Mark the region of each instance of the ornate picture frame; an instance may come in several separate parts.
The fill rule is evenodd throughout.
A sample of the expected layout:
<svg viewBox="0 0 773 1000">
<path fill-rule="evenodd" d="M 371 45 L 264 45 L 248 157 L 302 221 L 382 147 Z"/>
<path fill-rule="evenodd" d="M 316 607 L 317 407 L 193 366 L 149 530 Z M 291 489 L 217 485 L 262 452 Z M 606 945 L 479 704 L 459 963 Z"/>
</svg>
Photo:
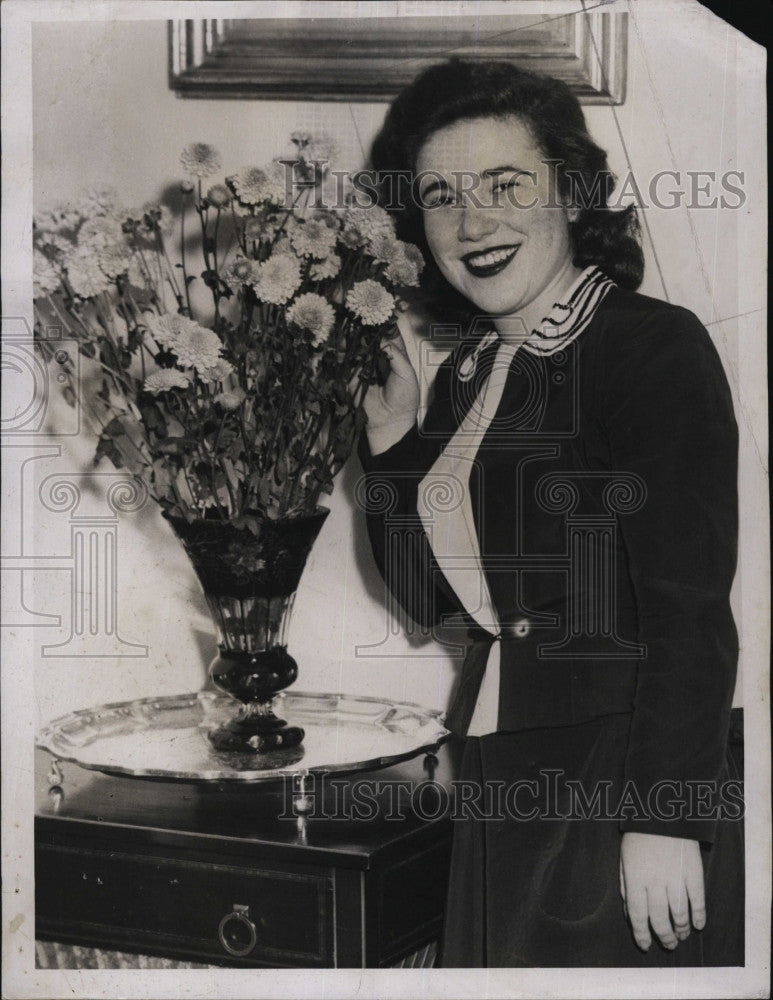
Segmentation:
<svg viewBox="0 0 773 1000">
<path fill-rule="evenodd" d="M 591 12 L 582 16 L 519 15 L 434 17 L 201 19 L 169 20 L 169 83 L 181 98 L 249 98 L 371 102 L 391 100 L 423 67 L 453 55 L 484 60 L 510 60 L 521 66 L 536 69 L 566 81 L 584 104 L 620 105 L 625 101 L 627 52 L 627 14 Z"/>
</svg>

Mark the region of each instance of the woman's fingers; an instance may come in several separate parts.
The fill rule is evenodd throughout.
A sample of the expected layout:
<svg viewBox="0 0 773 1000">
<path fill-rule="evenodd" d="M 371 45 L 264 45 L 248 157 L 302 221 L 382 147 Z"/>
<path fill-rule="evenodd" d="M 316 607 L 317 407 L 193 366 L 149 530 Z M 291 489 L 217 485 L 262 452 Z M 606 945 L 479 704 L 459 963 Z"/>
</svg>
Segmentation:
<svg viewBox="0 0 773 1000">
<path fill-rule="evenodd" d="M 647 951 L 651 944 L 650 927 L 665 948 L 672 950 L 690 934 L 690 913 L 693 926 L 700 931 L 706 923 L 703 866 L 699 842 L 690 839 L 639 833 L 624 833 L 621 848 L 621 893 L 627 906 L 627 913 L 637 945 Z"/>
<path fill-rule="evenodd" d="M 365 395 L 363 406 L 368 420 L 366 431 L 372 454 L 380 454 L 398 441 L 415 426 L 420 402 L 420 394 L 417 377 L 409 359 L 402 336 L 382 341 L 381 346 L 390 362 L 390 370 L 384 385 L 372 384 Z"/>
<path fill-rule="evenodd" d="M 647 891 L 649 918 L 653 930 L 664 947 L 670 950 L 674 949 L 678 942 L 675 932 L 670 920 L 666 886 L 651 887 Z"/>
<path fill-rule="evenodd" d="M 626 901 L 628 916 L 636 943 L 642 950 L 647 951 L 650 947 L 652 942 L 649 927 L 649 916 L 646 891 L 642 884 L 630 885 L 626 881 Z"/>
<path fill-rule="evenodd" d="M 626 899 L 626 894 L 622 855 L 619 860 L 619 888 L 622 899 L 624 915 L 627 920 L 629 917 Z"/>
<path fill-rule="evenodd" d="M 686 890 L 692 917 L 692 924 L 698 930 L 702 930 L 706 922 L 706 910 L 703 866 L 699 845 L 695 842 L 695 850 L 688 854 L 685 869 L 685 880 Z"/>
<path fill-rule="evenodd" d="M 409 359 L 405 345 L 402 336 L 398 334 L 398 336 L 385 342 L 382 347 L 390 361 L 392 372 L 399 377 L 406 380 L 414 381 L 416 378 L 415 372 Z"/>
<path fill-rule="evenodd" d="M 398 336 L 383 343 L 382 347 L 390 362 L 390 372 L 383 389 L 382 399 L 387 410 L 401 418 L 408 415 L 415 421 L 419 405 L 419 389 L 417 375 L 410 361 L 402 337 Z"/>
<path fill-rule="evenodd" d="M 686 939 L 690 932 L 690 918 L 687 891 L 684 882 L 680 881 L 676 883 L 668 883 L 666 887 L 669 908 L 676 936 L 680 941 Z"/>
</svg>

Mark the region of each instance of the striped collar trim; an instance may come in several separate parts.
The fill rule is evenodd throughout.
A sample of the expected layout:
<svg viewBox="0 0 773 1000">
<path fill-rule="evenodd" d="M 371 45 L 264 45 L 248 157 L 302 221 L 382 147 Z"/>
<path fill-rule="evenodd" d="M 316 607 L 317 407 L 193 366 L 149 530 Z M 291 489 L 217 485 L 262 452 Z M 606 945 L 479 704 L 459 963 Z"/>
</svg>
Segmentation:
<svg viewBox="0 0 773 1000">
<path fill-rule="evenodd" d="M 555 303 L 550 312 L 542 321 L 541 330 L 532 330 L 532 336 L 522 344 L 523 349 L 535 355 L 548 356 L 558 352 L 570 344 L 587 328 L 604 298 L 617 285 L 596 266 L 588 266 L 578 277 L 566 293 L 565 301 Z M 457 370 L 457 376 L 461 382 L 470 381 L 475 373 L 480 356 L 492 345 L 500 340 L 496 330 L 490 329 L 471 352 L 461 358 Z"/>
<path fill-rule="evenodd" d="M 616 284 L 597 267 L 591 266 L 584 270 L 568 290 L 564 301 L 555 303 L 547 316 L 542 320 L 541 328 L 532 331 L 532 335 L 523 345 L 525 350 L 538 355 L 549 355 L 561 350 L 579 336 L 588 326 L 604 298 Z"/>
</svg>

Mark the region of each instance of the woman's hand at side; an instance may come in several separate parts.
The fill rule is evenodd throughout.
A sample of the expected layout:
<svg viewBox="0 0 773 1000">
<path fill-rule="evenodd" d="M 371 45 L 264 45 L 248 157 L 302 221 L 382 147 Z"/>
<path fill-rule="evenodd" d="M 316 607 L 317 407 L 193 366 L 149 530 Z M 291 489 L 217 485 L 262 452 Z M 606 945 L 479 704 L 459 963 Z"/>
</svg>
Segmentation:
<svg viewBox="0 0 773 1000">
<path fill-rule="evenodd" d="M 408 356 L 402 336 L 398 334 L 395 338 L 385 342 L 382 346 L 390 361 L 391 369 L 385 385 L 371 385 L 364 399 L 364 407 L 368 420 L 366 431 L 371 452 L 375 455 L 385 451 L 400 440 L 416 423 L 420 398 L 418 380 Z"/>
<path fill-rule="evenodd" d="M 665 948 L 672 950 L 689 935 L 691 925 L 701 931 L 706 920 L 703 865 L 699 842 L 695 840 L 638 832 L 627 832 L 622 835 L 620 859 L 620 889 L 627 918 L 630 922 L 637 945 L 644 951 L 648 950 L 652 942 L 650 926 Z"/>
</svg>

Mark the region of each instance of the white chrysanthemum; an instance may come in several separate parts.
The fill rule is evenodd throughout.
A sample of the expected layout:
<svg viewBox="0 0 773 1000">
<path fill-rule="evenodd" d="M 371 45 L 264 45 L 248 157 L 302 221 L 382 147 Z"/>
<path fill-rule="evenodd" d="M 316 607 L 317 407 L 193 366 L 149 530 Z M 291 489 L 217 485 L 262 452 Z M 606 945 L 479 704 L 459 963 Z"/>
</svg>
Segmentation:
<svg viewBox="0 0 773 1000">
<path fill-rule="evenodd" d="M 313 293 L 305 293 L 299 297 L 287 311 L 288 320 L 300 327 L 311 332 L 317 344 L 324 340 L 332 328 L 335 318 L 334 310 L 328 301 L 320 295 Z"/>
<path fill-rule="evenodd" d="M 407 242 L 403 244 L 403 252 L 408 261 L 415 265 L 418 274 L 421 274 L 425 266 L 425 262 L 422 253 L 416 245 Z"/>
<path fill-rule="evenodd" d="M 235 389 L 222 392 L 214 397 L 214 401 L 224 409 L 230 411 L 237 409 L 246 397 L 245 391 L 240 387 L 236 387 Z"/>
<path fill-rule="evenodd" d="M 258 242 L 271 239 L 275 234 L 279 224 L 278 220 L 273 217 L 266 219 L 251 216 L 246 219 L 244 226 L 244 236 L 247 243 Z"/>
<path fill-rule="evenodd" d="M 181 367 L 194 367 L 201 372 L 214 368 L 221 359 L 222 342 L 215 332 L 195 323 L 193 327 L 180 334 L 171 349 L 176 356 Z"/>
<path fill-rule="evenodd" d="M 54 249 L 63 253 L 67 253 L 72 251 L 74 246 L 73 240 L 51 229 L 39 228 L 36 220 L 33 232 L 33 244 L 39 248 L 47 248 Z"/>
<path fill-rule="evenodd" d="M 96 256 L 89 248 L 79 248 L 65 258 L 65 266 L 69 283 L 74 293 L 83 298 L 90 298 L 98 295 L 109 287 L 109 280 L 100 267 Z"/>
<path fill-rule="evenodd" d="M 128 247 L 115 244 L 111 244 L 102 248 L 97 251 L 97 258 L 100 268 L 108 278 L 115 279 L 120 275 L 126 273 L 130 267 L 132 255 Z"/>
<path fill-rule="evenodd" d="M 367 325 L 379 325 L 388 321 L 391 316 L 395 306 L 395 301 L 392 295 L 378 282 L 371 279 L 366 279 L 355 284 L 347 295 L 346 302 L 347 307 Z"/>
<path fill-rule="evenodd" d="M 419 285 L 419 274 L 418 269 L 414 263 L 404 256 L 400 256 L 398 259 L 388 265 L 385 271 L 386 277 L 395 285 L 415 287 Z"/>
<path fill-rule="evenodd" d="M 73 251 L 74 245 L 72 241 L 66 237 L 60 234 L 52 234 L 46 238 L 46 239 L 49 246 L 56 250 L 61 254 L 67 254 Z"/>
<path fill-rule="evenodd" d="M 278 205 L 289 207 L 293 199 L 292 191 L 293 171 L 292 164 L 279 158 L 274 158 L 265 166 L 265 172 L 271 185 L 271 196 L 269 200 Z"/>
<path fill-rule="evenodd" d="M 273 245 L 272 250 L 273 255 L 281 254 L 286 255 L 296 260 L 298 259 L 288 235 L 284 232 Z M 290 218 L 287 225 L 291 228 L 299 224 L 295 218 Z"/>
<path fill-rule="evenodd" d="M 385 235 L 394 237 L 395 233 L 394 222 L 386 211 L 380 206 L 361 207 L 356 205 L 348 207 L 345 214 L 345 229 L 348 230 L 353 227 L 365 240 L 372 241 L 376 236 Z"/>
<path fill-rule="evenodd" d="M 187 374 L 176 369 L 162 369 L 152 373 L 147 376 L 143 384 L 143 388 L 147 391 L 155 395 L 177 388 L 186 388 L 190 383 L 190 378 Z"/>
<path fill-rule="evenodd" d="M 159 316 L 154 313 L 146 312 L 144 315 L 145 323 L 151 336 L 159 346 L 168 350 L 175 350 L 180 338 L 200 327 L 195 321 L 179 313 L 165 313 Z"/>
<path fill-rule="evenodd" d="M 275 204 L 284 204 L 286 197 L 286 190 L 283 180 L 278 175 L 275 169 L 264 170 L 258 167 L 245 167 L 227 180 L 231 188 L 242 203 L 250 205 L 256 205 L 268 202 Z"/>
<path fill-rule="evenodd" d="M 366 242 L 365 238 L 356 227 L 348 225 L 344 229 L 340 230 L 338 236 L 339 241 L 346 247 L 350 249 L 358 249 L 364 246 Z"/>
<path fill-rule="evenodd" d="M 221 156 L 215 147 L 206 143 L 197 142 L 187 146 L 181 153 L 180 160 L 186 173 L 191 176 L 201 179 L 209 177 L 221 169 L 222 163 Z"/>
<path fill-rule="evenodd" d="M 80 246 L 88 246 L 94 248 L 102 248 L 110 244 L 127 244 L 126 237 L 122 228 L 122 218 L 112 215 L 94 217 L 87 219 L 80 228 L 78 235 L 78 242 Z"/>
<path fill-rule="evenodd" d="M 108 186 L 96 186 L 86 190 L 75 203 L 74 207 L 86 221 L 96 218 L 114 216 L 118 210 L 118 200 L 115 188 Z"/>
<path fill-rule="evenodd" d="M 308 160 L 313 162 L 328 165 L 338 154 L 338 149 L 337 144 L 333 138 L 325 134 L 320 134 L 309 139 L 301 151 L 301 155 Z"/>
<path fill-rule="evenodd" d="M 60 283 L 60 277 L 51 261 L 36 248 L 33 252 L 33 272 L 34 298 L 38 298 L 58 290 Z"/>
<path fill-rule="evenodd" d="M 48 234 L 57 232 L 58 227 L 55 221 L 53 213 L 49 211 L 34 214 L 33 222 L 34 234 L 38 238 Z"/>
<path fill-rule="evenodd" d="M 227 208 L 230 204 L 232 199 L 231 193 L 225 184 L 215 184 L 208 189 L 206 196 L 207 200 L 213 207 L 221 209 Z"/>
<path fill-rule="evenodd" d="M 367 251 L 377 260 L 386 264 L 391 264 L 405 258 L 402 242 L 396 239 L 390 234 L 384 232 L 378 234 L 368 241 Z"/>
<path fill-rule="evenodd" d="M 238 198 L 234 198 L 231 205 L 231 209 L 234 215 L 238 218 L 251 218 L 254 210 L 252 206 L 245 205 L 240 202 Z"/>
<path fill-rule="evenodd" d="M 76 204 L 68 203 L 59 206 L 50 212 L 49 232 L 59 232 L 63 230 L 75 230 L 84 220 L 84 216 Z"/>
<path fill-rule="evenodd" d="M 320 220 L 312 219 L 293 228 L 290 232 L 290 240 L 294 248 L 299 255 L 317 258 L 324 258 L 333 250 L 336 240 L 336 232 Z"/>
<path fill-rule="evenodd" d="M 335 253 L 331 253 L 322 260 L 313 262 L 310 268 L 310 276 L 313 281 L 321 281 L 335 277 L 339 273 L 342 263 L 341 258 Z"/>
<path fill-rule="evenodd" d="M 201 380 L 206 383 L 222 382 L 230 376 L 234 370 L 233 365 L 224 358 L 218 358 L 214 365 L 204 368 L 196 368 Z"/>
<path fill-rule="evenodd" d="M 243 285 L 253 285 L 257 279 L 258 273 L 258 263 L 241 255 L 236 257 L 226 269 L 222 275 L 223 279 L 233 291 L 239 291 Z"/>
<path fill-rule="evenodd" d="M 296 257 L 284 252 L 275 251 L 269 259 L 259 264 L 257 278 L 254 286 L 258 297 L 269 303 L 282 305 L 291 298 L 301 283 L 301 272 L 300 263 Z"/>
</svg>

